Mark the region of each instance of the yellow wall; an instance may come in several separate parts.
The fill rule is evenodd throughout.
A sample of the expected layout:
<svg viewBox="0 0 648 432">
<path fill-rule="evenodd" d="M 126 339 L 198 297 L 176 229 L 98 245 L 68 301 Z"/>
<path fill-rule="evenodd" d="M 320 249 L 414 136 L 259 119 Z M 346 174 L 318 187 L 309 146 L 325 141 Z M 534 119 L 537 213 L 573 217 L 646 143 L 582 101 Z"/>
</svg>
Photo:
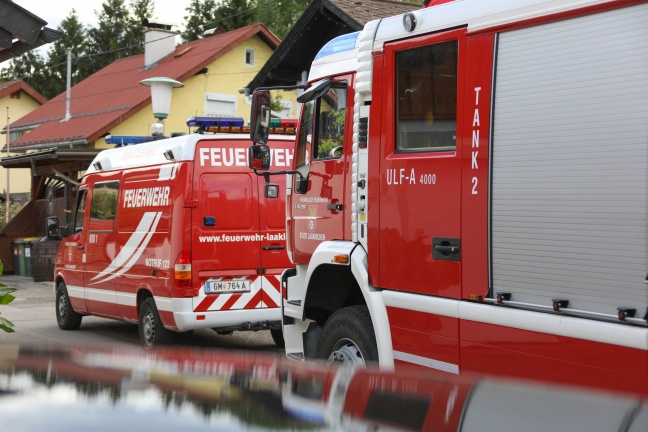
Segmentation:
<svg viewBox="0 0 648 432">
<path fill-rule="evenodd" d="M 272 54 L 272 50 L 259 36 L 254 36 L 207 66 L 207 73 L 192 77 L 183 83 L 184 87 L 173 90 L 170 112 L 168 117 L 165 121 L 165 135 L 169 136 L 171 132 L 190 132 L 185 120 L 192 116 L 205 116 L 205 95 L 209 93 L 230 95 L 236 97 L 236 113 L 238 117 L 242 117 L 247 126 L 250 115 L 250 107 L 244 95 L 237 92 L 248 84 L 260 70 Z M 149 105 L 118 126 L 111 130 L 111 135 L 149 135 L 151 125 L 157 121 L 153 118 L 152 107 Z M 297 117 L 296 92 L 282 92 L 283 101 L 290 101 L 292 105 L 292 117 Z M 248 48 L 255 49 L 255 65 L 251 66 L 245 64 L 245 53 Z M 95 148 L 101 148 L 114 147 L 106 144 L 103 138 L 95 142 Z"/>
<path fill-rule="evenodd" d="M 9 124 L 24 116 L 41 105 L 21 90 L 19 99 L 13 99 L 8 95 L 0 100 L 0 124 L 6 125 L 7 107 L 9 107 L 8 114 L 10 118 Z M 13 168 L 9 170 L 9 193 L 20 193 L 29 192 L 31 188 L 31 173 L 29 169 L 19 169 Z M 5 193 L 7 184 L 7 171 L 4 167 L 0 167 L 0 192 Z M 6 133 L 2 135 L 3 144 L 2 148 L 6 146 L 8 136 Z M 7 157 L 7 152 L 1 152 L 0 157 Z M 9 152 L 10 157 L 18 153 Z"/>
</svg>

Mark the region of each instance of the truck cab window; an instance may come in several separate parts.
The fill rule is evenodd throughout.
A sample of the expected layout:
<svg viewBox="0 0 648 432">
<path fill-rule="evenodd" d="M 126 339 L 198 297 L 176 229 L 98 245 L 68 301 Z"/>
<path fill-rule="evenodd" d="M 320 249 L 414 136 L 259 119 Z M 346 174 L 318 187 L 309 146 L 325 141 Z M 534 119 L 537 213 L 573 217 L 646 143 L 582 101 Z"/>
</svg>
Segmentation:
<svg viewBox="0 0 648 432">
<path fill-rule="evenodd" d="M 334 157 L 341 157 L 344 138 L 344 130 L 346 111 L 347 88 L 345 84 L 343 85 L 338 84 L 330 89 L 328 92 L 319 99 L 317 127 L 317 137 L 315 153 L 315 159 L 329 158 Z"/>
<path fill-rule="evenodd" d="M 457 76 L 457 41 L 451 41 L 403 51 L 396 54 L 397 142 L 397 151 L 455 150 L 456 146 Z"/>
<path fill-rule="evenodd" d="M 74 229 L 73 233 L 77 233 L 83 231 L 85 219 L 85 214 L 87 194 L 87 189 L 79 192 L 75 206 L 73 212 L 73 216 L 72 225 Z"/>
</svg>

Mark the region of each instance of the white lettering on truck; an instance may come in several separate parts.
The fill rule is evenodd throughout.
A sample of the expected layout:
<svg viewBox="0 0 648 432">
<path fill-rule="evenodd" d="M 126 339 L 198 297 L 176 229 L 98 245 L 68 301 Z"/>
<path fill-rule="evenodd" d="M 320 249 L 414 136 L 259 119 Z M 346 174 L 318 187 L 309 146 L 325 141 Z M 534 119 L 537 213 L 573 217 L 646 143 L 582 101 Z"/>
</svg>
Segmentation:
<svg viewBox="0 0 648 432">
<path fill-rule="evenodd" d="M 215 167 L 232 167 L 230 166 L 244 167 L 248 167 L 247 154 L 247 150 L 243 148 L 200 148 L 199 153 L 200 165 L 203 166 L 207 165 Z M 293 149 L 271 149 L 271 166 L 276 167 L 290 167 L 293 157 Z"/>
<path fill-rule="evenodd" d="M 481 91 L 481 87 L 474 87 L 475 95 L 475 108 L 473 120 L 472 125 L 472 145 L 471 170 L 478 170 L 478 162 L 477 158 L 478 156 L 480 127 L 479 106 L 479 92 Z M 478 184 L 478 179 L 476 175 L 472 177 L 472 194 L 477 196 L 478 192 L 477 188 Z"/>
<path fill-rule="evenodd" d="M 123 208 L 145 207 L 166 206 L 169 204 L 170 189 L 169 185 L 164 187 L 159 187 L 143 188 L 124 190 Z"/>
</svg>

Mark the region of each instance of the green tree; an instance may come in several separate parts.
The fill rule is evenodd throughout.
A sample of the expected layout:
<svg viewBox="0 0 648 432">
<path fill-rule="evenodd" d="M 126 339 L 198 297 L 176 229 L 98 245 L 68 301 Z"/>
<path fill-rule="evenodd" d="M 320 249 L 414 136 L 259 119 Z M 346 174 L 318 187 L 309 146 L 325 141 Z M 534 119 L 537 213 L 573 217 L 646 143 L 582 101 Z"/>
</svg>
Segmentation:
<svg viewBox="0 0 648 432">
<path fill-rule="evenodd" d="M 129 18 L 129 23 L 126 29 L 124 41 L 126 46 L 131 47 L 128 51 L 128 55 L 140 54 L 144 53 L 144 33 L 142 24 L 144 20 L 152 18 L 154 13 L 154 6 L 152 0 L 133 0 L 130 5 L 131 14 Z"/>
<path fill-rule="evenodd" d="M 92 58 L 92 74 L 117 60 L 130 55 L 132 48 L 126 45 L 127 41 L 126 38 L 129 26 L 132 25 L 132 20 L 124 0 L 104 0 L 100 11 L 95 11 L 98 22 L 98 27 L 88 29 L 89 46 L 88 53 Z"/>
<path fill-rule="evenodd" d="M 46 67 L 46 63 L 41 55 L 34 51 L 30 51 L 20 56 L 11 60 L 7 68 L 3 69 L 0 75 L 0 80 L 4 82 L 23 79 L 28 84 L 38 91 L 42 93 L 49 87 L 50 75 L 50 71 Z"/>
<path fill-rule="evenodd" d="M 10 293 L 17 291 L 15 288 L 8 288 L 4 283 L 0 283 L 0 305 L 5 305 L 9 303 L 16 298 Z M 8 320 L 0 316 L 0 329 L 8 333 L 14 332 L 13 327 L 15 325 Z M 0 262 L 0 275 L 2 275 L 3 269 L 3 265 L 1 260 Z"/>
<path fill-rule="evenodd" d="M 265 25 L 280 39 L 284 39 L 286 35 L 303 13 L 308 5 L 310 0 L 280 0 L 268 2 L 268 0 L 257 0 L 258 7 L 255 11 L 257 21 Z"/>
<path fill-rule="evenodd" d="M 80 22 L 75 9 L 72 9 L 69 15 L 63 20 L 57 29 L 65 33 L 58 41 L 54 42 L 48 52 L 48 57 L 47 64 L 50 71 L 50 82 L 48 88 L 44 89 L 40 92 L 49 99 L 54 97 L 66 90 L 67 80 L 67 48 L 71 46 L 73 56 L 71 84 L 73 86 L 87 77 L 91 69 L 90 61 L 87 57 L 83 57 L 87 54 L 87 43 L 86 30 Z"/>
<path fill-rule="evenodd" d="M 192 0 L 187 8 L 185 9 L 188 14 L 184 17 L 185 25 L 185 30 L 182 34 L 183 43 L 200 39 L 205 30 L 212 28 L 208 25 L 215 21 L 216 5 L 215 0 Z"/>
<path fill-rule="evenodd" d="M 216 21 L 212 27 L 221 27 L 228 31 L 244 27 L 258 22 L 255 8 L 256 4 L 256 0 L 222 0 L 218 5 L 215 11 Z"/>
</svg>

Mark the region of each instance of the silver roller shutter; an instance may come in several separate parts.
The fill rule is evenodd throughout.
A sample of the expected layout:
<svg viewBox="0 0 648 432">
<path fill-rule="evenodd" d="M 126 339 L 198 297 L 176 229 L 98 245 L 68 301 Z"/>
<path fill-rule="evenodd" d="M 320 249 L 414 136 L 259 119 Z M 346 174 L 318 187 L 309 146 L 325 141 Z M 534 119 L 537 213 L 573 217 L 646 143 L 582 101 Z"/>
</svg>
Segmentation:
<svg viewBox="0 0 648 432">
<path fill-rule="evenodd" d="M 497 54 L 492 155 L 491 247 L 492 281 L 494 290 L 512 292 L 512 300 L 550 306 L 553 298 L 570 299 L 569 308 L 616 315 L 616 306 L 636 307 L 638 317 L 643 317 L 648 301 L 645 280 L 648 267 L 647 260 L 648 76 L 648 5 L 644 4 L 500 34 Z"/>
</svg>

